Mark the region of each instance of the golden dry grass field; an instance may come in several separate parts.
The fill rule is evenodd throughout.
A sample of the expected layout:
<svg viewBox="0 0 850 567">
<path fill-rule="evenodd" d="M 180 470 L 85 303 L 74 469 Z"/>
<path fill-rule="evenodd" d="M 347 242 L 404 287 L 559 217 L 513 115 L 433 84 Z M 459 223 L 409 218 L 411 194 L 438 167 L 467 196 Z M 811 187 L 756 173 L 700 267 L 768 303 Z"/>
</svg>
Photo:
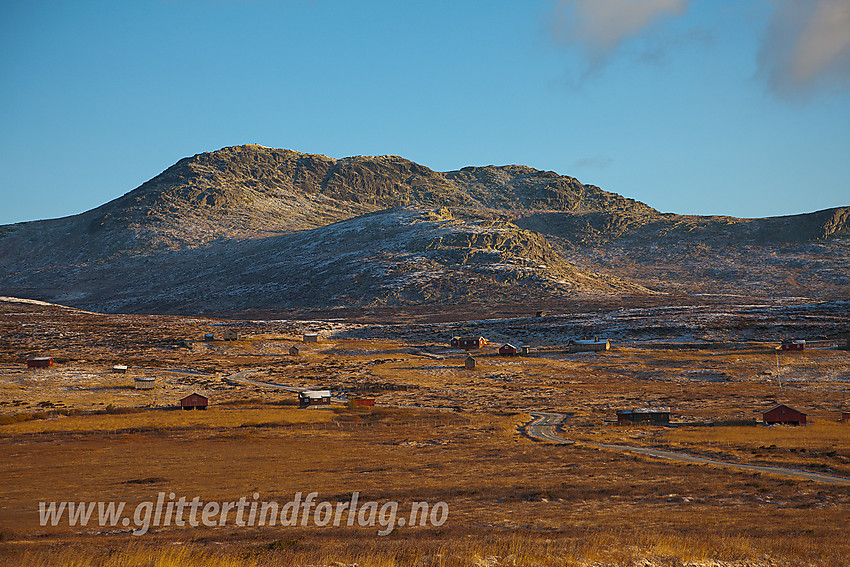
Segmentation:
<svg viewBox="0 0 850 567">
<path fill-rule="evenodd" d="M 780 356 L 779 365 L 770 345 L 748 345 L 736 349 L 618 348 L 606 353 L 568 353 L 554 345 L 526 357 L 498 357 L 491 346 L 478 353 L 476 370 L 463 369 L 464 354 L 444 347 L 446 336 L 417 345 L 385 340 L 341 340 L 328 331 L 317 344 L 301 344 L 299 334 L 251 326 L 237 341 L 201 342 L 204 332 L 222 332 L 214 319 L 95 315 L 43 306 L 14 304 L 2 307 L 0 359 L 0 562 L 11 565 L 335 565 L 381 566 L 800 565 L 847 566 L 850 555 L 850 487 L 660 459 L 578 445 L 546 444 L 522 435 L 532 410 L 550 410 L 569 415 L 559 434 L 568 439 L 670 449 L 735 462 L 777 465 L 850 477 L 850 424 L 838 423 L 839 409 L 850 407 L 850 358 L 844 350 L 815 350 Z M 124 525 L 39 525 L 39 502 L 126 502 L 129 510 L 164 493 L 209 502 L 235 502 L 242 498 L 286 503 L 300 493 L 318 492 L 317 501 L 347 502 L 356 491 L 361 501 L 398 502 L 401 518 L 412 502 L 445 502 L 450 513 L 442 525 L 397 526 L 387 535 L 378 535 L 379 526 L 322 526 L 157 525 L 137 537 Z M 260 383 L 322 388 L 377 399 L 376 408 L 297 409 L 293 392 L 237 380 L 239 375 Z M 715 421 L 751 420 L 779 402 L 805 411 L 812 423 L 806 426 L 709 425 Z M 670 406 L 677 427 L 610 425 L 618 408 Z M 210 397 L 207 411 L 176 410 L 178 398 L 194 391 Z M 57 363 L 50 369 L 27 370 L 25 361 L 31 355 L 52 355 Z M 133 377 L 141 375 L 157 378 L 154 391 L 133 390 Z M 128 374 L 111 373 L 113 364 L 129 364 Z M 287 353 L 295 343 L 302 349 L 296 357 Z"/>
</svg>

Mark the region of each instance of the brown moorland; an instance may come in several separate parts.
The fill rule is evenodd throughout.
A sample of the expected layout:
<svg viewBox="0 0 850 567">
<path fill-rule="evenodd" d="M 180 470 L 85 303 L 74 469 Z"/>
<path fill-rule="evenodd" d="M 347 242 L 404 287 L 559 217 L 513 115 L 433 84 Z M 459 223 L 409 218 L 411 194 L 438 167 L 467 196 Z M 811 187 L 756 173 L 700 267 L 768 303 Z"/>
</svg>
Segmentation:
<svg viewBox="0 0 850 567">
<path fill-rule="evenodd" d="M 464 353 L 446 348 L 440 335 L 425 343 L 343 338 L 345 326 L 324 329 L 320 343 L 302 344 L 297 328 L 274 323 L 246 326 L 238 341 L 200 341 L 205 332 L 218 332 L 232 322 L 203 318 L 107 316 L 33 304 L 6 303 L 0 326 L 0 483 L 0 556 L 5 564 L 36 565 L 695 565 L 845 565 L 850 548 L 846 537 L 850 487 L 709 466 L 686 464 L 589 447 L 540 443 L 522 434 L 533 410 L 551 410 L 568 415 L 560 434 L 569 439 L 679 450 L 729 461 L 777 465 L 850 477 L 850 425 L 837 423 L 838 411 L 850 403 L 850 360 L 845 350 L 812 350 L 778 359 L 770 344 L 746 344 L 728 348 L 682 348 L 633 344 L 602 353 L 570 353 L 555 343 L 527 357 L 498 357 L 493 346 L 481 350 L 476 371 L 462 369 Z M 126 526 L 39 525 L 39 501 L 124 501 L 130 509 L 163 493 L 210 502 L 234 502 L 257 493 L 262 501 L 288 502 L 298 493 L 318 492 L 318 501 L 347 502 L 355 491 L 362 501 L 399 502 L 399 517 L 405 517 L 412 502 L 446 502 L 450 512 L 444 525 L 397 526 L 386 536 L 377 535 L 381 526 L 154 526 L 144 536 L 134 536 Z M 376 398 L 376 408 L 354 409 L 338 403 L 328 410 L 297 410 L 293 394 L 274 385 L 323 388 Z M 613 426 L 616 408 L 670 406 L 677 427 Z M 804 427 L 741 425 L 778 402 L 806 411 L 812 423 Z M 175 410 L 177 400 L 194 390 L 212 398 L 208 411 Z M 26 370 L 25 359 L 37 353 L 55 357 L 51 369 Z M 133 390 L 136 375 L 156 377 L 155 391 Z M 117 363 L 130 364 L 128 375 L 110 372 Z M 301 354 L 290 357 L 287 349 L 297 342 Z"/>
</svg>

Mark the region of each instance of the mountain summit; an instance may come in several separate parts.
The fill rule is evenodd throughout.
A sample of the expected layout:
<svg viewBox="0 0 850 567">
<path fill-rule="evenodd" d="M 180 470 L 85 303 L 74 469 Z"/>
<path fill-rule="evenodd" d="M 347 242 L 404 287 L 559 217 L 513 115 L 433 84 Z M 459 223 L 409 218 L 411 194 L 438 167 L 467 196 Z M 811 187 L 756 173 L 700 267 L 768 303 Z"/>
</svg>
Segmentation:
<svg viewBox="0 0 850 567">
<path fill-rule="evenodd" d="M 93 233 L 111 228 L 131 227 L 148 240 L 169 249 L 204 243 L 219 238 L 251 238 L 319 227 L 362 214 L 395 207 L 418 206 L 429 208 L 453 207 L 478 212 L 539 210 L 568 212 L 625 211 L 657 212 L 645 205 L 579 182 L 575 179 L 522 166 L 466 167 L 459 171 L 441 173 L 397 156 L 362 156 L 334 159 L 324 156 L 247 144 L 185 158 L 133 191 L 84 215 L 88 231 Z"/>
</svg>

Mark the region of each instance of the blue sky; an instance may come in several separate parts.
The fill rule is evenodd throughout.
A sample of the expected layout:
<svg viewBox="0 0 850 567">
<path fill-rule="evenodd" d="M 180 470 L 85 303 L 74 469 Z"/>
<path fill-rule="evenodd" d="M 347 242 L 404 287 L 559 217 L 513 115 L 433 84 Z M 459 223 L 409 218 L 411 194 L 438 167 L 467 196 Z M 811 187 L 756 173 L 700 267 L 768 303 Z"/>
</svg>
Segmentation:
<svg viewBox="0 0 850 567">
<path fill-rule="evenodd" d="M 0 12 L 0 224 L 80 213 L 128 192 L 183 157 L 232 145 L 252 143 L 332 156 L 396 154 L 443 172 L 471 165 L 523 164 L 558 172 L 644 202 L 664 212 L 764 216 L 797 213 L 850 204 L 850 0 L 580 0 L 502 1 L 182 0 L 127 2 L 4 0 Z"/>
</svg>

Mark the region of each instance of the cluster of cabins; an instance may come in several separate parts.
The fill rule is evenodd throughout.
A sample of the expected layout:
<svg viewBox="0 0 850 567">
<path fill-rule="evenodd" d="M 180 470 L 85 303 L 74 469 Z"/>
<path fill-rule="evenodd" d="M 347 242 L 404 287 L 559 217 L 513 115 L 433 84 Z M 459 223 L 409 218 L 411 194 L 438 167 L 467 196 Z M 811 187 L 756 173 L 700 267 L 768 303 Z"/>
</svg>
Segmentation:
<svg viewBox="0 0 850 567">
<path fill-rule="evenodd" d="M 638 408 L 617 411 L 617 423 L 622 425 L 635 424 L 670 425 L 670 408 Z M 807 415 L 784 404 L 780 404 L 762 414 L 764 424 L 805 425 L 807 421 Z M 567 344 L 567 350 L 571 352 L 611 350 L 611 343 L 609 339 L 596 337 L 595 338 L 572 339 Z M 306 390 L 298 393 L 298 401 L 301 408 L 329 406 L 331 403 L 331 390 Z M 450 342 L 450 347 L 468 350 L 478 350 L 490 344 L 484 336 L 454 336 Z M 192 393 L 180 399 L 179 404 L 182 409 L 206 409 L 209 404 L 209 398 L 197 393 Z M 498 347 L 498 353 L 503 356 L 526 355 L 530 354 L 531 347 L 527 345 L 517 347 L 510 343 L 504 343 Z M 134 389 L 146 390 L 155 389 L 156 381 L 154 377 L 144 376 L 134 376 Z M 32 357 L 27 360 L 27 368 L 51 368 L 55 360 L 51 357 Z M 806 346 L 806 340 L 785 340 L 777 349 L 784 351 L 804 351 Z M 375 405 L 375 400 L 368 398 L 355 398 L 348 403 L 355 407 L 370 407 Z M 226 341 L 238 341 L 238 332 L 234 329 L 225 329 L 223 337 Z M 304 343 L 318 343 L 319 333 L 304 333 L 302 339 Z M 470 354 L 465 361 L 465 368 L 474 369 L 476 364 L 475 360 Z M 124 365 L 114 365 L 112 372 L 126 373 L 128 368 Z M 841 412 L 841 422 L 850 422 L 850 412 Z M 300 349 L 293 344 L 289 350 L 289 355 L 299 355 Z M 206 341 L 216 340 L 211 332 L 204 336 Z M 850 350 L 850 338 L 843 347 Z M 543 311 L 536 316 L 546 316 Z"/>
<path fill-rule="evenodd" d="M 332 394 L 330 390 L 305 390 L 298 392 L 298 400 L 300 408 L 328 406 L 332 403 Z M 181 409 L 207 409 L 210 400 L 206 397 L 197 393 L 193 393 L 179 400 Z M 371 398 L 354 398 L 348 403 L 353 407 L 371 407 L 375 406 L 375 399 Z"/>
<path fill-rule="evenodd" d="M 223 334 L 223 340 L 228 341 L 235 341 L 239 339 L 238 331 L 234 329 L 226 329 Z M 319 342 L 319 333 L 304 333 L 302 337 L 302 342 L 307 343 L 315 343 Z M 295 356 L 300 354 L 299 346 L 293 345 L 289 349 L 289 354 Z M 204 336 L 204 342 L 211 342 L 216 340 L 214 333 L 206 333 Z"/>
<path fill-rule="evenodd" d="M 331 390 L 306 390 L 298 393 L 299 408 L 303 408 L 327 406 L 331 404 L 332 400 Z M 354 398 L 348 401 L 349 407 L 375 407 L 375 398 Z"/>
<path fill-rule="evenodd" d="M 596 337 L 592 339 L 587 338 L 581 339 L 572 339 L 567 342 L 567 349 L 569 352 L 592 351 L 605 351 L 610 350 L 611 346 L 610 339 Z M 450 341 L 451 348 L 455 348 L 467 350 L 475 350 L 483 348 L 491 343 L 484 336 L 454 336 Z M 499 354 L 508 356 L 521 354 L 525 355 L 530 354 L 531 347 L 527 345 L 522 345 L 518 347 L 510 343 L 505 343 L 498 347 Z"/>
<path fill-rule="evenodd" d="M 596 337 L 595 338 L 573 339 L 569 340 L 566 347 L 568 352 L 582 352 L 605 351 L 610 350 L 611 346 L 610 339 Z M 454 336 L 450 341 L 451 348 L 463 349 L 468 351 L 480 349 L 490 344 L 487 338 L 480 336 Z M 504 343 L 498 347 L 498 355 L 503 356 L 530 355 L 531 347 L 527 345 L 516 346 L 510 343 Z M 469 353 L 464 364 L 466 369 L 476 369 L 476 360 Z"/>
<path fill-rule="evenodd" d="M 670 408 L 642 408 L 622 410 L 617 410 L 617 424 L 622 425 L 646 424 L 651 425 L 670 425 Z M 808 415 L 783 404 L 780 404 L 764 412 L 762 416 L 764 425 L 806 425 Z M 303 408 L 327 406 L 331 404 L 332 395 L 330 390 L 306 390 L 298 392 L 299 407 Z M 210 399 L 198 393 L 191 393 L 180 400 L 180 407 L 185 410 L 195 409 L 206 410 Z M 353 407 L 372 407 L 376 404 L 374 398 L 355 398 L 348 403 Z M 850 422 L 850 411 L 841 412 L 841 422 Z"/>
<path fill-rule="evenodd" d="M 800 339 L 785 339 L 780 345 L 776 347 L 776 350 L 783 351 L 805 351 L 807 347 L 807 341 Z M 819 348 L 835 346 L 837 349 L 850 350 L 850 338 L 846 339 L 832 340 L 818 340 L 812 341 L 814 348 Z"/>
<path fill-rule="evenodd" d="M 640 409 L 617 410 L 617 424 L 622 425 L 640 424 L 661 425 L 670 425 L 670 408 L 639 408 Z M 762 420 L 765 425 L 805 425 L 807 421 L 807 414 L 792 408 L 784 404 L 780 404 L 762 413 Z M 850 422 L 850 411 L 842 411 L 840 419 L 843 422 Z"/>
<path fill-rule="evenodd" d="M 229 328 L 223 332 L 223 340 L 228 341 L 235 341 L 239 339 L 239 335 L 237 329 Z M 304 343 L 314 343 L 319 342 L 319 333 L 303 333 L 302 339 Z M 207 333 L 203 336 L 205 341 L 215 341 L 216 339 L 214 333 Z"/>
<path fill-rule="evenodd" d="M 298 392 L 299 408 L 330 406 L 332 399 L 332 395 L 330 390 L 307 390 Z M 209 402 L 209 398 L 197 393 L 192 393 L 180 399 L 179 404 L 182 409 L 187 410 L 198 409 L 203 410 L 207 409 Z M 373 407 L 375 404 L 375 399 L 371 398 L 355 398 L 349 402 L 352 407 Z"/>
<path fill-rule="evenodd" d="M 298 392 L 299 407 L 303 408 L 313 406 L 330 405 L 331 401 L 331 392 L 328 390 L 310 390 Z M 202 410 L 206 410 L 209 405 L 209 398 L 197 393 L 192 393 L 180 399 L 179 406 L 185 410 L 191 410 L 195 409 Z"/>
<path fill-rule="evenodd" d="M 570 339 L 566 345 L 568 352 L 605 351 L 612 349 L 610 339 L 597 337 L 591 338 L 586 337 L 581 339 Z M 453 336 L 450 342 L 450 347 L 468 350 L 477 350 L 489 345 L 489 340 L 482 336 Z M 786 339 L 775 349 L 783 351 L 806 351 L 806 341 L 801 339 Z M 517 347 L 510 343 L 506 343 L 499 346 L 499 355 L 530 354 L 530 347 L 526 345 Z M 850 339 L 838 341 L 837 347 L 850 351 Z"/>
<path fill-rule="evenodd" d="M 610 350 L 611 346 L 610 339 L 596 337 L 592 339 L 587 338 L 579 339 L 573 339 L 567 342 L 569 352 Z M 489 344 L 489 340 L 482 336 L 456 336 L 451 339 L 451 347 L 470 350 L 483 348 Z M 778 346 L 776 350 L 789 351 L 805 351 L 807 341 L 799 339 L 786 339 Z M 518 348 L 510 343 L 506 343 L 499 347 L 499 353 L 503 355 L 528 354 L 530 347 L 523 345 Z M 236 341 L 239 337 L 237 329 L 227 328 L 223 334 L 223 341 Z M 319 333 L 304 333 L 302 339 L 304 343 L 314 343 L 319 342 Z M 212 341 L 216 340 L 213 333 L 207 333 L 203 336 L 205 341 Z M 839 348 L 844 348 L 850 350 L 850 339 L 847 339 L 843 344 L 839 344 Z M 545 316 L 545 312 L 538 312 L 538 317 Z"/>
<path fill-rule="evenodd" d="M 223 340 L 228 341 L 237 341 L 239 337 L 237 329 L 229 328 L 224 330 L 223 335 Z M 212 341 L 216 340 L 214 333 L 206 333 L 204 336 L 204 341 Z"/>
<path fill-rule="evenodd" d="M 332 402 L 332 394 L 330 390 L 305 390 L 298 393 L 299 408 L 303 408 L 329 406 Z M 193 393 L 180 399 L 180 407 L 187 410 L 192 409 L 207 409 L 209 402 L 209 398 L 197 393 Z M 375 398 L 354 398 L 349 401 L 349 405 L 353 407 L 371 407 L 375 406 Z"/>
</svg>

